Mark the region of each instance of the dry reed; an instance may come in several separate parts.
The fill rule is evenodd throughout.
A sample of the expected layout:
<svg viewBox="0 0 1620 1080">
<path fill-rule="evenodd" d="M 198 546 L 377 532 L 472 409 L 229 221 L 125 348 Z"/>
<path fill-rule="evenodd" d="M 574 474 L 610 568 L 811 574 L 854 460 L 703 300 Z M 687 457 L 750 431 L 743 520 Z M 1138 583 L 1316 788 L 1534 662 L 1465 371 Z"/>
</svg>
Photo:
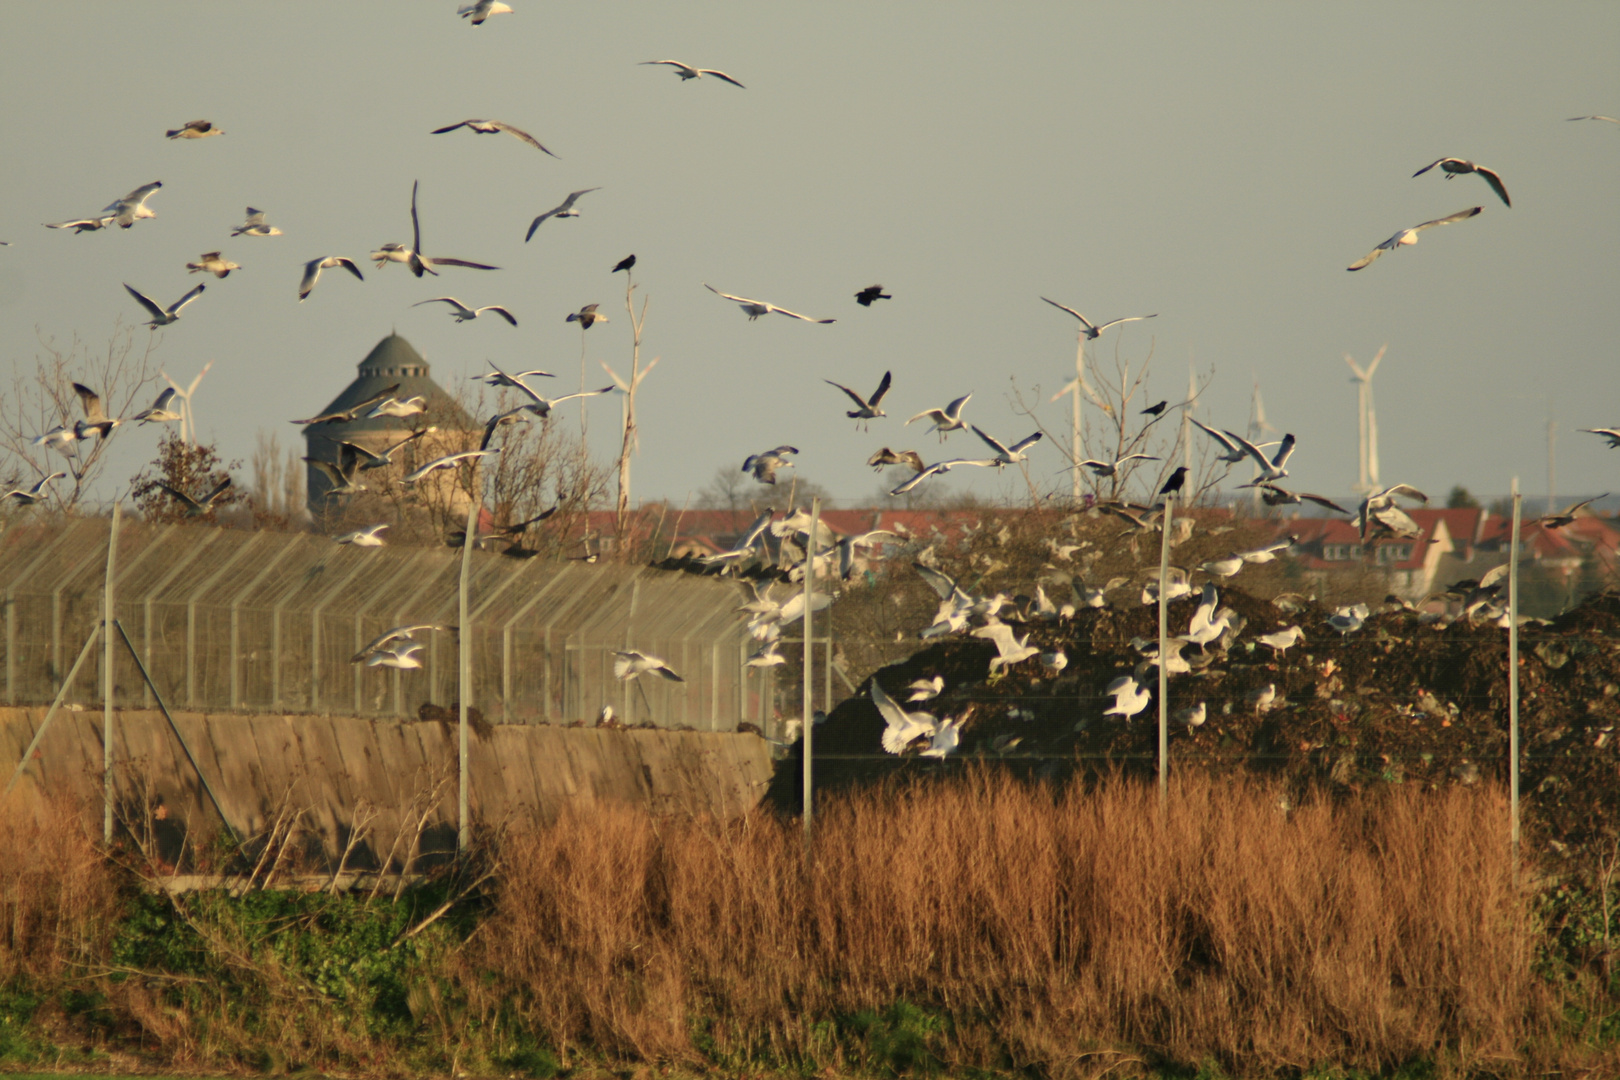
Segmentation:
<svg viewBox="0 0 1620 1080">
<path fill-rule="evenodd" d="M 105 860 L 95 839 L 84 831 L 81 809 L 70 798 L 47 798 L 38 821 L 24 815 L 0 815 L 0 987 L 21 977 L 50 980 L 60 976 L 70 965 L 100 955 L 121 912 L 117 875 Z"/>
<path fill-rule="evenodd" d="M 926 1041 L 938 1065 L 1088 1076 L 1130 1062 L 1217 1062 L 1240 1075 L 1287 1073 L 1324 1064 L 1378 1071 L 1420 1058 L 1461 1072 L 1513 1063 L 1549 1020 L 1549 996 L 1531 972 L 1535 934 L 1512 877 L 1499 792 L 1395 790 L 1289 808 L 1281 790 L 1254 780 L 1180 779 L 1162 817 L 1153 790 L 1123 779 L 1060 793 L 983 773 L 960 783 L 919 786 L 828 800 L 809 859 L 795 824 L 759 813 L 741 822 L 661 821 L 634 810 L 604 809 L 507 840 L 500 900 L 465 956 L 489 988 L 481 1007 L 512 1009 L 565 1053 L 585 1047 L 649 1059 L 697 1061 L 717 1053 L 741 1060 L 863 1066 L 861 1041 L 837 1034 L 852 1017 L 902 1002 L 945 1020 Z"/>
</svg>

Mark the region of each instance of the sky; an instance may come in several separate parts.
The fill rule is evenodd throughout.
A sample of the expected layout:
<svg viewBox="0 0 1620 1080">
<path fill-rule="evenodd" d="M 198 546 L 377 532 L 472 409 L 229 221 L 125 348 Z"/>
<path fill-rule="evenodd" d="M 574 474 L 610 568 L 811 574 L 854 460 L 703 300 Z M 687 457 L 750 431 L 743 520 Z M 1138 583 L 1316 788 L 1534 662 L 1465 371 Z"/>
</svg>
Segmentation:
<svg viewBox="0 0 1620 1080">
<path fill-rule="evenodd" d="M 631 344 L 618 259 L 635 252 L 638 294 L 649 301 L 642 351 L 661 362 L 643 385 L 633 496 L 682 502 L 747 455 L 785 442 L 800 448 L 798 471 L 846 502 L 869 502 L 879 483 L 863 462 L 880 445 L 952 458 L 983 453 L 969 432 L 941 444 L 906 417 L 972 391 L 966 417 L 1008 442 L 1034 429 L 1012 406 L 1020 390 L 1054 432 L 1068 430 L 1067 405 L 1045 403 L 1074 373 L 1075 323 L 1042 295 L 1099 319 L 1158 313 L 1109 332 L 1091 348 L 1102 364 L 1151 362 L 1147 400 L 1184 398 L 1189 363 L 1214 376 L 1196 415 L 1243 432 L 1257 380 L 1270 422 L 1299 438 L 1289 477 L 1300 490 L 1347 496 L 1356 478 L 1356 398 L 1343 357 L 1387 352 L 1375 379 L 1383 482 L 1500 495 L 1517 474 L 1528 493 L 1547 490 L 1547 420 L 1556 420 L 1559 493 L 1620 490 L 1603 441 L 1576 429 L 1619 424 L 1620 126 L 1565 118 L 1620 111 L 1620 4 L 671 4 L 606 2 L 569 7 L 529 0 L 475 28 L 456 16 L 454 0 L 142 4 L 7 6 L 0 26 L 0 241 L 0 364 L 31 371 L 43 339 L 105 343 L 117 324 L 143 320 L 123 281 L 168 304 L 198 281 L 183 266 L 215 248 L 242 265 L 159 332 L 154 360 L 182 381 L 213 360 L 195 401 L 199 427 L 227 458 L 248 459 L 260 430 L 295 444 L 295 426 L 342 391 L 371 345 L 394 329 L 415 344 L 448 389 L 493 363 L 555 370 L 560 393 L 579 388 L 581 331 L 564 316 L 593 301 L 611 318 L 584 335 L 591 386 L 606 384 L 598 360 L 627 370 Z M 418 281 L 397 264 L 353 278 L 330 270 L 305 304 L 295 295 L 304 260 L 408 242 L 411 182 L 420 180 L 424 249 L 502 266 Z M 40 225 L 87 214 L 155 178 L 154 221 L 80 236 Z M 1485 211 L 1351 275 L 1344 268 L 1399 229 L 1479 204 Z M 887 416 L 862 434 L 828 378 L 868 392 L 892 370 Z M 962 469 L 930 482 L 1008 500 L 1026 490 L 1015 474 Z M 427 133 L 465 118 L 498 118 L 535 134 L 557 159 L 505 137 Z M 1506 208 L 1478 176 L 1411 175 L 1445 155 L 1471 159 L 1500 172 L 1515 205 Z M 156 451 L 151 428 L 119 432 L 109 480 L 120 484 Z M 838 322 L 821 326 L 772 315 L 752 323 L 703 284 Z M 512 309 L 518 328 L 489 317 L 458 326 L 440 305 L 410 306 L 439 294 Z M 593 447 L 612 457 L 620 406 L 606 397 L 591 403 Z M 528 222 L 575 189 L 595 187 L 574 219 L 549 221 L 525 244 Z M 1067 491 L 1064 456 L 1048 444 L 1031 453 L 1036 483 Z M 230 239 L 246 205 L 263 208 L 285 236 Z M 683 81 L 650 59 L 722 69 L 747 86 Z M 163 131 L 202 117 L 224 128 L 224 137 L 169 142 Z M 865 310 L 852 293 L 876 282 L 894 296 Z"/>
</svg>

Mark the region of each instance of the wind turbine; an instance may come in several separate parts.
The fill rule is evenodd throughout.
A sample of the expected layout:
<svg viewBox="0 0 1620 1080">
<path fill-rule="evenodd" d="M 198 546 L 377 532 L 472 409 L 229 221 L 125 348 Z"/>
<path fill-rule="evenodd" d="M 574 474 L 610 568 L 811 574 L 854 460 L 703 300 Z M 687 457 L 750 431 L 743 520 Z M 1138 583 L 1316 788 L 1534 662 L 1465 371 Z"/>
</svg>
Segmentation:
<svg viewBox="0 0 1620 1080">
<path fill-rule="evenodd" d="M 1192 474 L 1192 439 L 1190 435 L 1191 419 L 1197 403 L 1197 388 L 1194 364 L 1190 354 L 1189 359 L 1189 387 L 1185 406 L 1182 411 L 1180 438 L 1183 446 L 1183 465 L 1187 470 L 1187 474 Z M 1183 486 L 1183 506 L 1189 505 L 1193 495 L 1193 489 Z"/>
<path fill-rule="evenodd" d="M 1358 386 L 1358 482 L 1353 490 L 1363 494 L 1379 487 L 1379 473 L 1376 418 L 1371 381 L 1387 348 L 1387 344 L 1380 348 L 1369 364 L 1363 369 L 1347 353 L 1343 357 L 1353 373 L 1351 381 Z"/>
<path fill-rule="evenodd" d="M 186 388 L 182 389 L 165 371 L 159 371 L 175 392 L 175 396 L 182 401 L 180 432 L 181 441 L 195 444 L 197 440 L 191 402 L 193 394 L 204 377 L 211 369 L 213 361 L 209 360 Z"/>
<path fill-rule="evenodd" d="M 1277 428 L 1267 421 L 1257 374 L 1253 374 L 1251 413 L 1247 433 L 1247 438 L 1258 446 L 1262 445 L 1267 436 L 1277 432 Z M 1252 513 L 1258 518 L 1262 495 L 1261 488 L 1251 488 Z M 1253 470 L 1253 477 L 1258 478 L 1259 472 L 1257 465 Z"/>
</svg>

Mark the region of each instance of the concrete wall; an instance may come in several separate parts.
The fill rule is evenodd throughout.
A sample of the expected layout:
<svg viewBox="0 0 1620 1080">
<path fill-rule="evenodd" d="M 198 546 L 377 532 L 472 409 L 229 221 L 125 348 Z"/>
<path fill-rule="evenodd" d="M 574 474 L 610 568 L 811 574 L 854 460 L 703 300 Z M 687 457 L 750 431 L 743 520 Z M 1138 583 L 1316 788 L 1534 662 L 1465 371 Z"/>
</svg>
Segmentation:
<svg viewBox="0 0 1620 1080">
<path fill-rule="evenodd" d="M 317 863 L 336 863 L 357 821 L 373 815 L 367 836 L 348 859 L 351 868 L 380 868 L 397 839 L 393 864 L 398 867 L 420 817 L 427 818 L 419 847 L 426 856 L 454 849 L 457 805 L 456 727 L 449 724 L 299 715 L 175 713 L 175 720 L 234 829 L 245 839 L 263 837 L 283 811 L 305 811 L 300 827 L 307 852 Z M 761 800 L 773 773 L 768 743 L 751 734 L 577 728 L 540 725 L 497 725 L 486 739 L 470 738 L 470 809 L 476 827 L 493 828 L 608 803 L 640 805 L 659 812 L 735 815 Z M 167 723 L 158 711 L 118 711 L 115 721 L 119 816 L 124 822 L 153 821 L 165 849 L 175 849 L 187 823 L 217 829 L 220 819 Z M 102 807 L 102 713 L 59 710 L 24 775 L 0 807 L 1 815 L 54 813 L 50 795 L 61 792 L 75 800 L 89 828 L 100 832 Z M 0 785 L 9 780 L 46 710 L 0 707 Z"/>
</svg>

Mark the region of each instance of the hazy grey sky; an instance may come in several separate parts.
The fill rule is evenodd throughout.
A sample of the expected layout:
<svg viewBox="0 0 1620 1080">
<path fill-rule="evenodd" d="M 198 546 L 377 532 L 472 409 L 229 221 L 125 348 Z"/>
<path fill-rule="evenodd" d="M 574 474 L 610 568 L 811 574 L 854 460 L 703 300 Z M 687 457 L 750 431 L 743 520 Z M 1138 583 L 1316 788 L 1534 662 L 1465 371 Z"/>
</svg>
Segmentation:
<svg viewBox="0 0 1620 1080">
<path fill-rule="evenodd" d="M 1516 471 L 1531 492 L 1544 489 L 1546 416 L 1559 419 L 1559 490 L 1594 492 L 1620 487 L 1610 450 L 1574 429 L 1619 423 L 1620 126 L 1564 118 L 1620 110 L 1620 4 L 588 4 L 511 0 L 517 11 L 474 28 L 456 17 L 454 0 L 343 2 L 9 4 L 0 20 L 0 240 L 0 360 L 31 366 L 39 335 L 104 343 L 115 319 L 141 315 L 119 285 L 126 281 L 168 304 L 193 284 L 183 264 L 216 247 L 240 264 L 163 333 L 158 359 L 178 378 L 216 361 L 196 400 L 200 424 L 227 457 L 247 457 L 259 428 L 282 431 L 336 395 L 374 341 L 397 327 L 451 388 L 485 363 L 546 367 L 577 387 L 580 335 L 564 314 L 598 301 L 614 320 L 588 333 L 590 357 L 626 367 L 630 345 L 616 260 L 633 251 L 649 308 L 644 349 L 663 361 L 645 385 L 636 496 L 683 499 L 723 464 L 784 441 L 802 448 L 801 471 L 847 499 L 876 489 L 863 460 L 881 444 L 940 452 L 906 416 L 972 390 L 968 418 L 1010 440 L 1030 430 L 1007 403 L 1014 383 L 1043 401 L 1073 373 L 1074 322 L 1037 298 L 1044 293 L 1098 318 L 1160 312 L 1101 340 L 1103 357 L 1154 358 L 1153 397 L 1181 398 L 1189 360 L 1216 373 L 1200 418 L 1242 430 L 1257 376 L 1273 423 L 1300 437 L 1292 475 L 1302 489 L 1342 495 L 1355 479 L 1355 395 L 1341 356 L 1389 349 L 1376 381 L 1384 481 L 1502 492 Z M 453 269 L 421 283 L 396 264 L 358 281 L 330 270 L 306 304 L 295 297 L 303 260 L 408 241 L 411 180 L 420 179 L 425 249 L 500 264 L 498 274 Z M 80 237 L 39 226 L 88 213 L 155 178 L 157 220 Z M 1344 268 L 1400 228 L 1477 204 L 1486 211 L 1351 275 Z M 895 373 L 887 418 L 860 435 L 828 377 L 868 392 L 886 367 Z M 440 308 L 408 305 L 442 293 L 511 307 L 521 327 L 487 319 L 458 327 Z M 561 161 L 505 138 L 427 132 L 467 117 L 496 117 L 535 133 Z M 1515 203 L 1505 208 L 1478 177 L 1410 176 L 1441 155 L 1471 158 L 1500 172 Z M 703 284 L 839 321 L 824 327 L 773 316 L 751 323 Z M 693 81 L 636 62 L 669 58 L 726 70 L 748 87 Z M 525 245 L 527 222 L 575 189 L 596 186 L 575 220 L 550 221 Z M 153 454 L 151 429 L 120 434 L 119 482 Z M 249 203 L 286 231 L 276 239 L 229 239 Z M 205 116 L 229 134 L 195 142 L 166 142 L 163 130 Z M 940 483 L 1010 495 L 1015 478 L 956 471 Z M 620 410 L 609 398 L 594 404 L 593 440 L 607 457 Z M 1061 454 L 1037 447 L 1036 475 L 1063 487 Z M 851 294 L 878 281 L 895 296 L 866 311 Z M 1066 428 L 1066 405 L 1046 406 L 1049 425 Z M 947 456 L 979 452 L 957 433 Z"/>
</svg>

